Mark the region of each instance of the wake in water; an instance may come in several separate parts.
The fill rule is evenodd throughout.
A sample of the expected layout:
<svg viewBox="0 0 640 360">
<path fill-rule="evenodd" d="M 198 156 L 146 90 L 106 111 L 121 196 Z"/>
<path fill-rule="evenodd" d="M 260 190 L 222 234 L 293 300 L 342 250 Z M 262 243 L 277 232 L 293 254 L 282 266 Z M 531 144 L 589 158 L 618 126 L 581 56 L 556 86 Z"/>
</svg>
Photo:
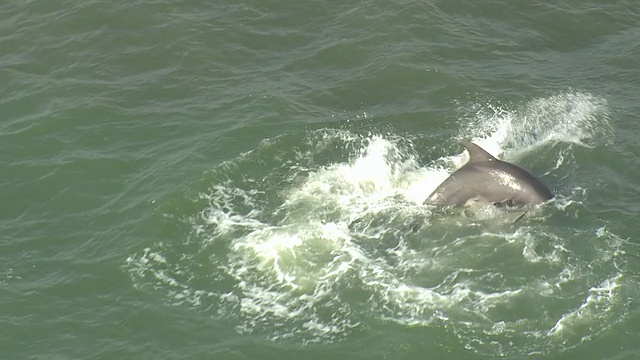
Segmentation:
<svg viewBox="0 0 640 360">
<path fill-rule="evenodd" d="M 539 160 L 532 164 L 559 192 L 558 199 L 515 226 L 489 226 L 499 213 L 453 211 L 442 216 L 421 203 L 463 161 L 463 154 L 435 159 L 432 163 L 422 164 L 411 140 L 397 135 L 359 134 L 346 130 L 325 130 L 267 140 L 255 150 L 223 164 L 209 174 L 213 186 L 196 200 L 201 212 L 189 219 L 193 230 L 179 245 L 162 243 L 127 258 L 127 266 L 138 287 L 152 286 L 177 304 L 187 304 L 206 313 L 234 322 L 238 332 L 259 334 L 275 341 L 315 342 L 338 341 L 355 332 L 363 332 L 374 323 L 389 322 L 403 326 L 438 327 L 454 333 L 468 350 L 491 355 L 546 353 L 570 348 L 604 331 L 625 314 L 621 288 L 625 285 L 622 240 L 602 226 L 568 224 L 584 201 L 584 185 L 577 180 L 560 187 L 558 179 L 570 178 L 571 152 L 567 144 L 594 146 L 610 134 L 604 101 L 585 94 L 573 93 L 534 101 L 514 112 L 488 107 L 478 109 L 459 136 L 474 141 L 498 157 L 518 163 L 535 152 Z"/>
</svg>

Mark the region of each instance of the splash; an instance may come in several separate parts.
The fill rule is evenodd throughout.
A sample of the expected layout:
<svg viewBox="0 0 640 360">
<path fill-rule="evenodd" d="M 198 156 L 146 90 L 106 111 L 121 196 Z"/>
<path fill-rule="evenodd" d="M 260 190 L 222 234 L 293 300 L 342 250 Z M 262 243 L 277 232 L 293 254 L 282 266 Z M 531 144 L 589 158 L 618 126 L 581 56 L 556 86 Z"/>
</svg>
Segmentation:
<svg viewBox="0 0 640 360">
<path fill-rule="evenodd" d="M 587 147 L 610 144 L 613 138 L 613 128 L 609 121 L 609 114 L 606 100 L 587 93 L 571 92 L 535 99 L 514 109 L 489 104 L 475 104 L 463 110 L 465 123 L 461 124 L 461 138 L 469 138 L 494 155 L 504 157 L 510 161 L 540 148 L 550 147 L 557 143 L 572 144 Z"/>
<path fill-rule="evenodd" d="M 623 240 L 608 231 L 566 225 L 548 226 L 572 207 L 580 207 L 579 191 L 569 193 L 564 201 L 532 215 L 521 227 L 488 226 L 501 212 L 477 213 L 453 212 L 443 215 L 433 213 L 421 203 L 464 159 L 464 154 L 443 157 L 423 166 L 411 140 L 394 134 L 360 134 L 346 130 L 324 130 L 286 136 L 263 142 L 260 147 L 214 169 L 210 174 L 212 186 L 195 201 L 200 212 L 191 216 L 192 231 L 180 245 L 162 243 L 127 258 L 127 268 L 138 287 L 155 289 L 175 302 L 234 322 L 237 332 L 257 334 L 272 340 L 302 343 L 340 341 L 365 330 L 372 321 L 416 327 L 434 327 L 452 332 L 469 351 L 495 356 L 549 353 L 565 350 L 595 335 L 603 322 L 614 323 L 624 315 L 622 292 L 627 281 L 620 269 L 624 261 Z M 585 94 L 571 93 L 533 101 L 512 112 L 498 108 L 480 109 L 459 135 L 476 141 L 495 155 L 519 157 L 551 144 L 595 144 L 608 126 L 604 101 Z M 564 152 L 546 161 L 541 171 L 562 172 Z"/>
</svg>

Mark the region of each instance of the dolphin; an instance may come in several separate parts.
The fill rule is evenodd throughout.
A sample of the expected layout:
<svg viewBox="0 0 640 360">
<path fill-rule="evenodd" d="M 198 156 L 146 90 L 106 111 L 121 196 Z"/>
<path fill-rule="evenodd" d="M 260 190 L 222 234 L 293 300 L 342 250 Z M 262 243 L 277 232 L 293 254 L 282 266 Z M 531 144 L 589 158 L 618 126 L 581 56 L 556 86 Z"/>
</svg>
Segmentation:
<svg viewBox="0 0 640 360">
<path fill-rule="evenodd" d="M 471 142 L 460 140 L 459 144 L 469 152 L 469 161 L 443 181 L 429 196 L 424 203 L 429 205 L 452 206 L 489 205 L 516 207 L 543 203 L 552 198 L 553 195 L 547 186 L 532 174 L 519 166 L 497 159 L 479 146 Z"/>
</svg>

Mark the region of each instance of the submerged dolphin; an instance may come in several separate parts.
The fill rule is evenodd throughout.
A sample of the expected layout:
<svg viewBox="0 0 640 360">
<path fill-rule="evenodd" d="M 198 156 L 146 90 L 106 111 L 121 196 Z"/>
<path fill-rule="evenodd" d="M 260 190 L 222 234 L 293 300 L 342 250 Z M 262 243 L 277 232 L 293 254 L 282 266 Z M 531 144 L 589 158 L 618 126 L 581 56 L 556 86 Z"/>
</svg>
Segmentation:
<svg viewBox="0 0 640 360">
<path fill-rule="evenodd" d="M 480 205 L 491 205 L 522 206 L 532 204 L 539 204 L 551 199 L 553 195 L 546 185 L 525 169 L 510 163 L 497 159 L 474 143 L 460 140 L 459 144 L 469 152 L 469 161 L 463 166 L 452 174 L 430 194 L 424 204 L 454 206 L 479 204 Z"/>
</svg>

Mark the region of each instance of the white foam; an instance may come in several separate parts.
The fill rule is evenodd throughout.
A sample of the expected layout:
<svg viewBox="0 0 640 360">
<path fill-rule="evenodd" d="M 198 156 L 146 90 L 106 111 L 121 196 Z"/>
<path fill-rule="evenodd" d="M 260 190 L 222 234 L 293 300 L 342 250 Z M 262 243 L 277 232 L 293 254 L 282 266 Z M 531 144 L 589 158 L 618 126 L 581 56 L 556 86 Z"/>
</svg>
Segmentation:
<svg viewBox="0 0 640 360">
<path fill-rule="evenodd" d="M 587 327 L 601 319 L 602 320 L 606 319 L 608 313 L 612 311 L 612 306 L 618 301 L 615 297 L 617 291 L 619 287 L 618 283 L 622 277 L 621 274 L 617 274 L 611 278 L 606 279 L 600 284 L 589 289 L 588 294 L 586 298 L 579 307 L 568 312 L 560 317 L 553 327 L 549 330 L 548 334 L 552 336 L 561 336 L 565 331 L 573 332 L 575 328 L 582 327 Z M 593 333 L 590 331 L 582 335 L 581 341 L 591 337 Z M 607 327 L 607 323 L 602 323 L 598 325 L 602 327 Z"/>
<path fill-rule="evenodd" d="M 587 93 L 577 92 L 568 92 L 549 97 L 535 99 L 520 108 L 512 110 L 488 104 L 473 107 L 474 115 L 465 117 L 468 123 L 463 124 L 460 137 L 469 138 L 493 155 L 502 157 L 508 160 L 514 160 L 535 149 L 559 143 L 571 143 L 583 146 L 592 146 L 596 143 L 605 145 L 611 141 L 613 134 L 613 129 L 609 121 L 609 115 L 606 100 Z"/>
<path fill-rule="evenodd" d="M 237 330 L 244 333 L 256 333 L 276 341 L 290 340 L 304 342 L 342 340 L 361 320 L 388 321 L 407 326 L 437 326 L 444 321 L 470 350 L 488 354 L 522 354 L 547 350 L 549 337 L 566 339 L 567 328 L 584 335 L 580 328 L 617 316 L 616 301 L 621 280 L 617 267 L 606 265 L 622 253 L 606 256 L 599 254 L 620 246 L 614 234 L 603 228 L 589 234 L 601 238 L 596 252 L 586 253 L 569 240 L 583 233 L 569 233 L 535 224 L 510 228 L 502 225 L 489 229 L 485 222 L 505 215 L 495 210 L 470 212 L 470 216 L 455 214 L 437 221 L 422 201 L 456 168 L 467 160 L 461 151 L 423 166 L 407 140 L 394 135 L 360 135 L 344 130 L 315 132 L 292 157 L 296 159 L 283 173 L 288 175 L 275 203 L 259 202 L 260 196 L 275 189 L 249 187 L 231 182 L 217 184 L 201 197 L 207 204 L 194 224 L 195 235 L 203 243 L 181 257 L 168 257 L 163 246 L 129 258 L 127 264 L 134 278 L 166 288 L 174 301 L 217 308 L 218 314 L 238 320 Z M 554 142 L 593 144 L 607 125 L 605 102 L 587 94 L 571 93 L 532 101 L 521 109 L 509 110 L 490 106 L 478 111 L 459 137 L 473 140 L 494 155 L 514 158 Z M 204 289 L 199 263 L 192 262 L 211 245 L 224 246 L 224 254 L 212 253 L 208 257 L 217 262 L 215 275 L 234 285 L 218 290 L 215 283 Z M 356 149 L 347 160 L 318 165 L 298 163 L 334 146 L 337 141 L 345 149 Z M 586 299 L 576 308 L 564 308 L 561 314 L 554 313 L 554 300 L 586 293 Z M 612 273 L 608 280 L 593 288 L 589 268 L 594 261 Z M 521 302 L 530 302 L 550 314 L 531 314 L 524 310 L 512 319 L 506 316 Z M 580 206 L 579 190 L 554 203 L 557 211 Z M 548 162 L 548 172 L 561 171 L 566 152 Z M 509 262 L 520 275 L 515 279 L 499 264 Z M 511 350 L 500 341 L 513 341 L 523 347 Z M 250 179 L 251 186 L 259 186 L 261 179 Z M 266 142 L 262 145 L 272 150 L 276 145 Z M 243 158 L 259 155 L 259 148 Z"/>
</svg>

